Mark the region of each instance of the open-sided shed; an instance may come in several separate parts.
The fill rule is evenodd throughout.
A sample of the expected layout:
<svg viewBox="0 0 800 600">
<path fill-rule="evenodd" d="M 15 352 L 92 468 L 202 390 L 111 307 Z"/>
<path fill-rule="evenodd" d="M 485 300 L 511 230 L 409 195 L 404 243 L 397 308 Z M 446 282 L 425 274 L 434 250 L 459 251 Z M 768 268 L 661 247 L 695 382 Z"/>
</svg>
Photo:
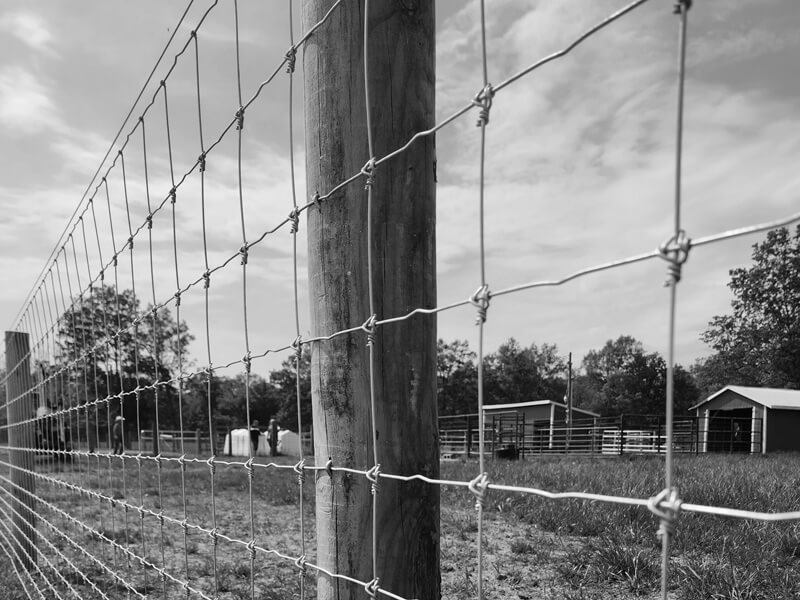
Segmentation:
<svg viewBox="0 0 800 600">
<path fill-rule="evenodd" d="M 490 428 L 493 433 L 493 443 L 497 445 L 512 444 L 524 452 L 565 451 L 570 444 L 574 450 L 582 444 L 571 437 L 567 419 L 567 405 L 562 403 L 549 400 L 538 400 L 526 402 L 503 404 L 485 405 L 483 417 L 484 427 Z M 592 430 L 598 414 L 588 410 L 572 407 L 572 427 L 576 426 L 582 431 L 583 443 L 593 443 L 585 437 L 586 430 Z"/>
<path fill-rule="evenodd" d="M 742 452 L 759 453 L 800 450 L 800 390 L 738 386 L 730 385 L 720 390 L 692 408 L 700 421 L 700 451 L 705 452 Z"/>
<path fill-rule="evenodd" d="M 566 421 L 567 405 L 562 403 L 549 400 L 539 400 L 533 401 L 504 404 L 484 405 L 484 421 L 487 425 L 491 425 L 492 418 L 503 415 L 513 415 L 522 419 L 527 423 L 547 421 L 554 425 L 563 425 Z M 597 413 L 583 409 L 572 407 L 573 419 L 577 421 L 584 420 L 590 420 L 600 416 Z"/>
</svg>

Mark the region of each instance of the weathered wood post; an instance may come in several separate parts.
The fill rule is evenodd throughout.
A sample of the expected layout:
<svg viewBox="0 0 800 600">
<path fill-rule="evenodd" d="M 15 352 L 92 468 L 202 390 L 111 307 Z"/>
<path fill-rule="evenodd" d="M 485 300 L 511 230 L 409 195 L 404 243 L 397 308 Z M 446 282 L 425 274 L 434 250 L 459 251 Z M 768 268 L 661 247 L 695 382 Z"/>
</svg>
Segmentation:
<svg viewBox="0 0 800 600">
<path fill-rule="evenodd" d="M 367 238 L 368 211 L 363 177 L 307 211 L 312 334 L 326 335 L 365 323 L 371 315 L 368 289 L 367 244 L 372 244 L 375 312 L 378 319 L 401 316 L 416 308 L 436 306 L 434 138 L 430 136 L 415 141 L 409 150 L 376 167 L 373 186 L 372 240 Z M 372 497 L 366 476 L 320 471 L 316 483 L 318 563 L 327 570 L 370 582 L 374 550 L 380 588 L 405 597 L 439 599 L 439 487 L 380 478 L 376 501 L 378 541 L 372 549 Z M 307 185 L 310 192 L 324 193 L 361 170 L 369 160 L 364 95 L 364 2 L 349 2 L 341 4 L 304 46 Z M 405 321 L 375 328 L 376 421 L 378 462 L 383 473 L 439 475 L 439 456 L 436 399 L 436 320 L 429 316 L 415 316 Z M 434 124 L 434 2 L 385 0 L 369 5 L 369 85 L 375 158 L 384 156 Z M 361 331 L 314 344 L 311 351 L 315 463 L 368 469 L 373 465 L 370 411 L 369 358 L 366 335 Z M 364 588 L 322 574 L 318 578 L 318 599 L 330 600 L 364 599 Z M 318 23 L 333 4 L 333 0 L 304 0 L 304 31 Z"/>
<path fill-rule="evenodd" d="M 30 570 L 35 566 L 37 553 L 36 548 L 35 494 L 34 467 L 35 443 L 35 423 L 30 420 L 36 416 L 36 407 L 32 390 L 33 382 L 29 352 L 29 334 L 20 332 L 5 332 L 7 417 L 10 448 L 22 448 L 9 451 L 9 461 L 12 466 L 10 476 L 13 487 L 11 505 L 14 512 L 12 519 L 12 533 L 16 546 L 15 550 L 20 562 L 19 567 Z"/>
</svg>

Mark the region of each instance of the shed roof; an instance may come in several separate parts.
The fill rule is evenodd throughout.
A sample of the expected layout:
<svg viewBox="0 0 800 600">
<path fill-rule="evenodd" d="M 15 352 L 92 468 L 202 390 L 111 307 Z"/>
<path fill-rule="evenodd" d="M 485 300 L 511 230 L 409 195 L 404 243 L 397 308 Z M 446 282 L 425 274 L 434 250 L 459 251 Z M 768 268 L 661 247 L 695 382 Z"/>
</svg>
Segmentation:
<svg viewBox="0 0 800 600">
<path fill-rule="evenodd" d="M 554 405 L 566 409 L 567 405 L 566 404 L 550 400 L 538 400 L 536 401 L 532 401 L 515 403 L 499 404 L 483 405 L 484 412 L 500 410 L 514 410 L 529 407 L 550 405 Z M 583 413 L 597 417 L 601 416 L 597 413 L 581 408 L 573 407 L 574 411 Z"/>
<path fill-rule="evenodd" d="M 775 388 L 753 387 L 729 385 L 723 388 L 689 409 L 694 410 L 711 401 L 727 391 L 731 391 L 767 408 L 772 409 L 800 410 L 800 390 L 783 389 Z"/>
</svg>

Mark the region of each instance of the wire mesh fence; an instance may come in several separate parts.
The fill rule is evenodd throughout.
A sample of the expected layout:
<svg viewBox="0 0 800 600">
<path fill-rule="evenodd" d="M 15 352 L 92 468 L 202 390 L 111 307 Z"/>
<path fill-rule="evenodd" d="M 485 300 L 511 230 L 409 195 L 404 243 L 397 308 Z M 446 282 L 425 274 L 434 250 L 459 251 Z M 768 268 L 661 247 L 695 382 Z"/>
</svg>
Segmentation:
<svg viewBox="0 0 800 600">
<path fill-rule="evenodd" d="M 654 514 L 662 544 L 662 599 L 669 596 L 671 540 L 682 512 L 767 521 L 800 519 L 800 511 L 778 513 L 684 503 L 673 481 L 675 442 L 682 434 L 672 415 L 675 313 L 681 269 L 693 249 L 798 221 L 800 214 L 696 239 L 689 238 L 681 222 L 682 123 L 689 0 L 675 3 L 678 47 L 674 225 L 659 248 L 582 269 L 554 280 L 530 281 L 491 290 L 484 235 L 486 154 L 492 104 L 507 88 L 524 80 L 647 2 L 634 0 L 571 41 L 563 49 L 520 68 L 492 86 L 486 55 L 492 41 L 486 27 L 484 2 L 480 3 L 482 87 L 448 116 L 380 157 L 374 151 L 369 113 L 365 115 L 369 152 L 364 169 L 302 201 L 296 191 L 293 101 L 296 54 L 350 2 L 336 0 L 318 23 L 296 38 L 290 1 L 286 52 L 251 90 L 244 89 L 240 58 L 239 5 L 209 4 L 124 138 L 112 142 L 113 159 L 98 172 L 19 313 L 14 332 L 6 336 L 7 445 L 0 461 L 8 473 L 0 486 L 0 544 L 25 594 L 30 598 L 227 597 L 234 581 L 245 584 L 244 597 L 311 597 L 318 576 L 361 591 L 366 597 L 404 598 L 383 586 L 375 558 L 381 544 L 390 544 L 372 519 L 372 579 L 327 570 L 314 560 L 310 477 L 320 472 L 349 474 L 372 484 L 372 503 L 392 502 L 380 495 L 379 481 L 412 482 L 458 489 L 475 496 L 477 510 L 476 597 L 484 598 L 485 499 L 492 490 L 553 499 L 574 499 L 636 507 Z M 299 385 L 301 357 L 313 347 L 344 336 L 368 344 L 372 361 L 376 328 L 403 328 L 413 318 L 435 319 L 438 314 L 467 306 L 475 307 L 479 331 L 476 411 L 483 416 L 484 325 L 491 319 L 491 300 L 539 288 L 564 285 L 584 276 L 657 259 L 668 263 L 669 340 L 666 417 L 650 447 L 665 456 L 664 485 L 645 498 L 539 489 L 494 481 L 486 458 L 493 441 L 485 426 L 466 434 L 479 460 L 472 480 L 449 480 L 381 471 L 371 394 L 373 464 L 315 464 L 301 442 L 295 460 L 257 460 L 252 449 L 241 459 L 226 455 L 215 421 L 214 376 L 235 369 L 243 369 L 246 421 L 252 423 L 252 366 L 273 353 L 293 357 L 297 387 L 297 432 L 308 431 Z M 298 249 L 300 216 L 322 203 L 336 202 L 336 191 L 366 183 L 365 203 L 378 203 L 370 183 L 378 167 L 414 150 L 416 142 L 476 114 L 480 133 L 477 262 L 474 293 L 435 307 L 417 306 L 402 314 L 380 315 L 373 309 L 346 329 L 301 336 L 302 261 Z M 271 110 L 264 97 L 278 86 L 282 76 L 289 127 L 285 163 L 289 183 L 287 196 L 272 204 L 268 216 L 249 208 L 247 197 L 258 193 L 256 150 L 260 133 L 248 127 L 251 113 Z M 209 89 L 203 80 L 204 22 L 220 11 L 228 11 L 229 37 L 234 38 L 235 101 L 230 104 L 227 119 L 210 122 L 203 110 Z M 284 313 L 273 318 L 294 322 L 293 337 L 268 344 L 253 288 L 272 268 L 293 273 Z M 214 289 L 235 285 L 241 289 L 241 359 L 219 361 L 213 337 L 215 319 L 228 323 L 228 306 L 220 306 Z M 203 365 L 192 363 L 185 353 L 190 334 L 182 321 L 187 304 L 200 309 Z M 189 399 L 202 399 L 207 426 L 200 432 L 185 425 Z M 599 449 L 645 443 L 623 428 L 617 438 L 601 436 Z M 264 513 L 259 502 L 268 489 L 286 501 L 286 511 Z M 227 223 L 210 222 L 206 215 L 213 203 L 224 203 L 236 216 Z M 545 444 L 535 429 L 522 435 L 523 448 Z M 124 428 L 161 433 L 125 441 Z M 369 82 L 368 28 L 364 28 L 364 77 Z M 237 191 L 234 198 L 218 196 L 223 182 Z M 197 228 L 186 238 L 182 221 L 194 219 Z M 180 425 L 164 438 L 164 421 Z M 179 75 L 191 82 L 191 95 L 183 84 L 173 83 Z M 369 23 L 370 2 L 364 2 L 363 22 Z M 191 145 L 177 129 L 192 131 Z M 364 231 L 367 242 L 378 232 Z M 365 266 L 372 273 L 372 255 Z"/>
</svg>

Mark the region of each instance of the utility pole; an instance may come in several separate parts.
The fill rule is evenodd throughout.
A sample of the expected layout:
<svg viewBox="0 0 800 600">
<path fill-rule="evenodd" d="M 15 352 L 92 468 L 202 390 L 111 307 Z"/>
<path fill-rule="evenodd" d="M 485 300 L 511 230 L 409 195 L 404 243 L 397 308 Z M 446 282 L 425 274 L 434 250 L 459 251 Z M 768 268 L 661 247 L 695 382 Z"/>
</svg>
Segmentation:
<svg viewBox="0 0 800 600">
<path fill-rule="evenodd" d="M 565 398 L 567 407 L 566 410 L 566 424 L 567 426 L 566 445 L 568 451 L 570 447 L 572 438 L 573 420 L 573 375 L 572 352 L 569 352 L 568 359 L 568 371 L 567 392 Z"/>
<path fill-rule="evenodd" d="M 379 477 L 375 499 L 377 542 L 372 548 L 372 497 L 370 481 L 364 475 L 339 472 L 336 467 L 367 469 L 373 466 L 372 420 L 370 413 L 370 361 L 366 333 L 360 330 L 311 345 L 315 462 L 320 467 L 331 461 L 332 470 L 316 472 L 317 561 L 324 569 L 369 583 L 377 575 L 380 588 L 401 596 L 423 600 L 440 598 L 439 551 L 439 488 L 417 481 L 405 482 Z M 368 79 L 375 157 L 369 157 L 364 82 L 364 2 L 343 2 L 303 46 L 305 101 L 307 189 L 323 195 L 361 170 L 371 158 L 379 158 L 404 145 L 415 133 L 433 127 L 435 111 L 434 2 L 383 0 L 371 3 L 368 21 Z M 309 275 L 312 336 L 325 336 L 366 323 L 370 316 L 367 247 L 371 243 L 374 311 L 377 320 L 404 315 L 415 308 L 436 307 L 434 138 L 430 136 L 419 139 L 405 152 L 376 167 L 372 181 L 372 240 L 367 237 L 368 216 L 364 176 L 308 210 Z M 430 316 L 417 316 L 375 328 L 373 341 L 378 462 L 382 473 L 438 477 L 439 457 L 436 399 L 436 319 Z M 322 574 L 318 575 L 318 599 L 325 600 L 364 599 L 364 587 Z M 331 0 L 303 0 L 304 32 L 319 22 L 335 2 Z"/>
</svg>

